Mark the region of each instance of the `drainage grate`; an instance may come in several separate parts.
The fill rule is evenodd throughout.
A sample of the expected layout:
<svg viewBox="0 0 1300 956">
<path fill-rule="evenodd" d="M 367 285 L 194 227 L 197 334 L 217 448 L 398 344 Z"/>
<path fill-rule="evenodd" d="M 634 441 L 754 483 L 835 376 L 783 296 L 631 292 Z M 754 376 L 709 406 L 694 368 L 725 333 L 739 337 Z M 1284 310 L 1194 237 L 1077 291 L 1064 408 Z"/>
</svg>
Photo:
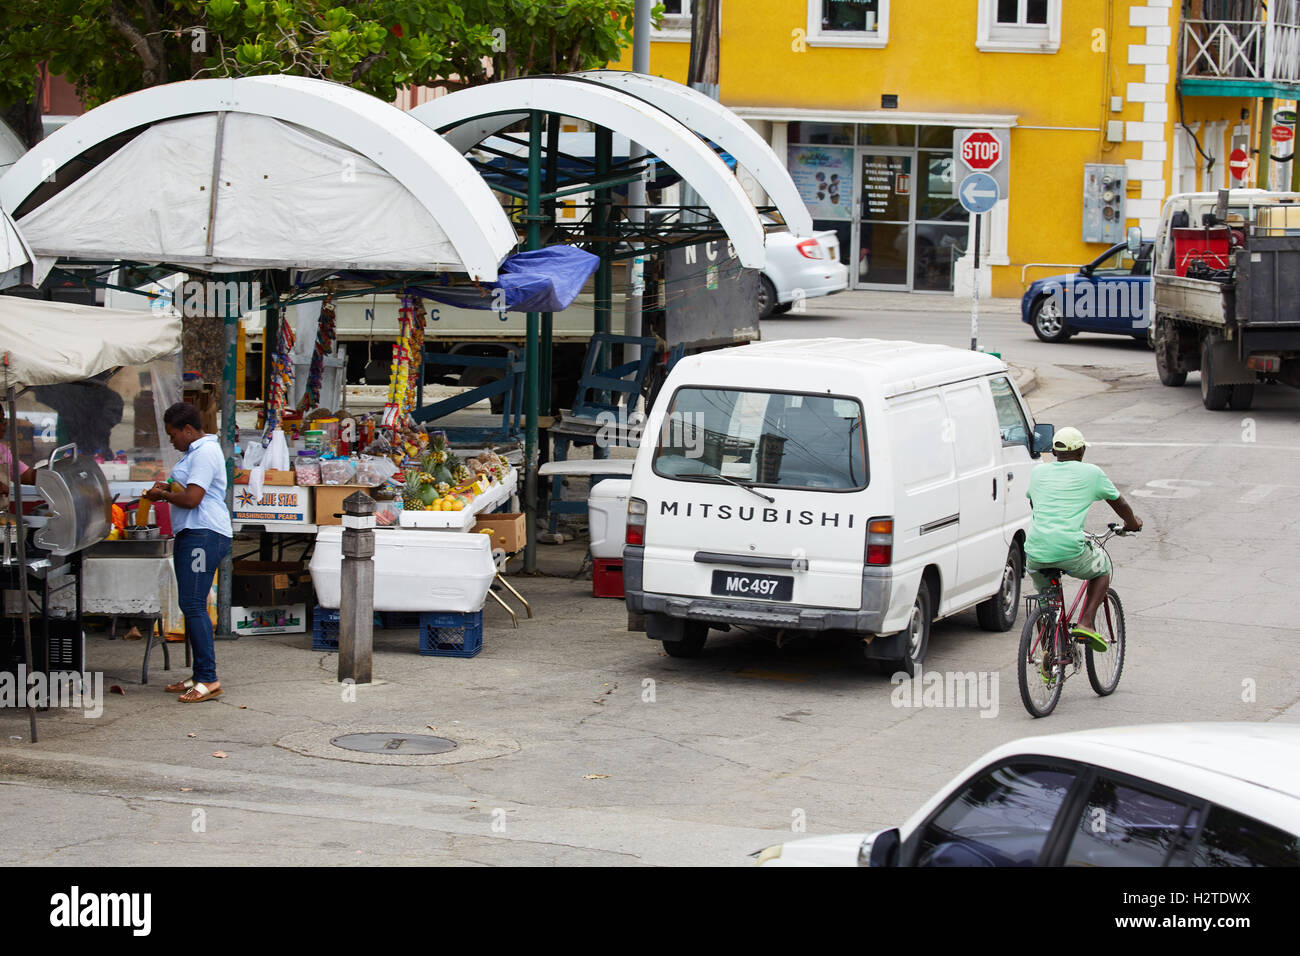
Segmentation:
<svg viewBox="0 0 1300 956">
<path fill-rule="evenodd" d="M 449 739 L 430 735 L 402 735 L 391 733 L 357 733 L 344 735 L 331 740 L 331 744 L 340 748 L 359 752 L 377 754 L 416 755 L 431 755 L 444 753 L 456 749 L 457 743 Z"/>
</svg>

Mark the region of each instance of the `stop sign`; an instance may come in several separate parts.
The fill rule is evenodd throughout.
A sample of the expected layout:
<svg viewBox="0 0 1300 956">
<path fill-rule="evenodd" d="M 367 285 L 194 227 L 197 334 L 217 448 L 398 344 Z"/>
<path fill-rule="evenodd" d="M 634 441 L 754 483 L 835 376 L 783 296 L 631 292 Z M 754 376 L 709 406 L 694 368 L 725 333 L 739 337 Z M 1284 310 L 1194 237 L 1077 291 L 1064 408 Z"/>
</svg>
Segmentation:
<svg viewBox="0 0 1300 956">
<path fill-rule="evenodd" d="M 975 171 L 986 172 L 996 167 L 1002 158 L 1002 149 L 1000 141 L 988 130 L 974 130 L 960 144 L 959 150 L 961 160 L 969 168 Z"/>
<path fill-rule="evenodd" d="M 1246 172 L 1249 166 L 1249 159 L 1245 150 L 1241 148 L 1236 148 L 1230 153 L 1229 160 L 1229 167 L 1233 177 L 1238 180 L 1243 179 Z"/>
</svg>

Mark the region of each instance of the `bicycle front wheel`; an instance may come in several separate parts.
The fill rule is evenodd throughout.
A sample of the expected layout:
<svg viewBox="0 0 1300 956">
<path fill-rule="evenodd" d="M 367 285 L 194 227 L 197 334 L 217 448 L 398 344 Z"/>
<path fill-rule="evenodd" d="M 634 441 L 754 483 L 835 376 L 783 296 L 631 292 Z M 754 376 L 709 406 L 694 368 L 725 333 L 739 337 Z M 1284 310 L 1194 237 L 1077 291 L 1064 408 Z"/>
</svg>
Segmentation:
<svg viewBox="0 0 1300 956">
<path fill-rule="evenodd" d="M 1052 712 L 1060 698 L 1064 674 L 1056 644 L 1056 617 L 1040 607 L 1034 609 L 1023 627 L 1019 647 L 1017 669 L 1019 688 L 1022 702 L 1030 715 L 1036 718 L 1047 716 Z"/>
<path fill-rule="evenodd" d="M 1096 694 L 1106 697 L 1115 690 L 1120 679 L 1125 659 L 1126 641 L 1124 613 L 1119 596 L 1111 589 L 1097 618 L 1098 631 L 1107 642 L 1108 648 L 1106 652 L 1096 652 L 1089 646 L 1086 651 L 1086 665 L 1089 681 Z"/>
</svg>

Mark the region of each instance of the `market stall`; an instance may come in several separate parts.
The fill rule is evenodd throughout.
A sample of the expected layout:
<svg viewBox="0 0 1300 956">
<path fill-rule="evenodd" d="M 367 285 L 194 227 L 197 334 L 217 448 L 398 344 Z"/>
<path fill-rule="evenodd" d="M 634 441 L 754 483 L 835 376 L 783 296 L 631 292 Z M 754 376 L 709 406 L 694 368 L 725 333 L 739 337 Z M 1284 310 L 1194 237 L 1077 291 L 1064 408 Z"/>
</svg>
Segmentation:
<svg viewBox="0 0 1300 956">
<path fill-rule="evenodd" d="M 17 397 L 28 389 L 86 380 L 118 366 L 142 364 L 177 351 L 181 342 L 179 318 L 32 300 L 0 295 L 0 382 L 8 408 L 9 467 L 6 477 L 12 503 L 0 520 L 4 551 L 0 574 L 4 587 L 4 625 L 16 618 L 21 623 L 22 657 L 29 679 L 33 669 L 84 672 L 84 576 L 87 563 L 113 560 L 112 556 L 86 557 L 87 549 L 108 537 L 114 528 L 109 485 L 95 460 L 70 444 L 55 450 L 48 462 L 35 470 L 35 508 L 30 515 L 25 507 L 17 412 Z M 0 274 L 22 273 L 12 258 L 0 264 Z M 72 612 L 60 619 L 53 613 L 61 600 Z M 32 612 L 39 611 L 38 642 L 34 646 Z M 32 741 L 37 738 L 34 711 L 30 714 Z M 16 593 L 18 608 L 9 607 L 10 593 Z"/>
<path fill-rule="evenodd" d="M 183 273 L 193 282 L 234 290 L 216 307 L 210 298 L 196 311 L 224 319 L 227 347 L 219 429 L 233 468 L 247 470 L 228 486 L 235 527 L 315 534 L 333 522 L 342 496 L 362 486 L 390 502 L 384 511 L 405 534 L 397 512 L 427 511 L 452 517 L 445 530 L 466 530 L 466 518 L 501 504 L 519 484 L 513 467 L 478 457 L 490 448 L 469 449 L 485 471 L 445 461 L 449 475 L 423 468 L 434 439 L 413 420 L 423 366 L 424 302 L 458 281 L 476 283 L 479 298 L 538 292 L 502 266 L 518 239 L 498 200 L 465 159 L 428 127 L 392 106 L 347 87 L 296 76 L 189 81 L 152 88 L 107 103 L 68 124 L 22 158 L 0 181 L 0 204 L 12 210 L 38 259 L 97 265 L 102 276 L 131 263 Z M 328 405 L 322 379 L 333 355 L 328 308 L 335 297 L 382 287 L 408 294 L 402 335 L 392 357 L 389 398 L 381 412 L 367 418 Z M 251 310 L 266 311 L 267 384 L 260 418 L 240 434 L 234 412 L 234 344 L 240 315 Z M 294 380 L 294 323 L 281 319 L 288 309 L 316 304 L 320 310 L 305 384 Z M 222 567 L 219 631 L 230 632 L 231 567 Z M 414 473 L 431 479 L 404 494 Z"/>
</svg>

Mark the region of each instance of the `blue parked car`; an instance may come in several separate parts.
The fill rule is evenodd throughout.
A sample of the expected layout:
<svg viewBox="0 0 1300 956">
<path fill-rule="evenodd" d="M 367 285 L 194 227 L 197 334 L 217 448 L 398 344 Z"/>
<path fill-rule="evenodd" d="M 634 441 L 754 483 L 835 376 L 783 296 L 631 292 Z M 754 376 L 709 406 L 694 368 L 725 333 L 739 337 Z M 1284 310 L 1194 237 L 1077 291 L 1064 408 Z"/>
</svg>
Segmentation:
<svg viewBox="0 0 1300 956">
<path fill-rule="evenodd" d="M 1031 284 L 1021 300 L 1022 320 L 1031 325 L 1037 337 L 1046 342 L 1063 342 L 1080 331 L 1129 335 L 1145 343 L 1150 320 L 1149 310 L 1152 292 L 1150 273 L 1153 242 L 1142 242 L 1135 257 L 1127 243 L 1118 243 L 1074 273 L 1040 279 Z"/>
</svg>

